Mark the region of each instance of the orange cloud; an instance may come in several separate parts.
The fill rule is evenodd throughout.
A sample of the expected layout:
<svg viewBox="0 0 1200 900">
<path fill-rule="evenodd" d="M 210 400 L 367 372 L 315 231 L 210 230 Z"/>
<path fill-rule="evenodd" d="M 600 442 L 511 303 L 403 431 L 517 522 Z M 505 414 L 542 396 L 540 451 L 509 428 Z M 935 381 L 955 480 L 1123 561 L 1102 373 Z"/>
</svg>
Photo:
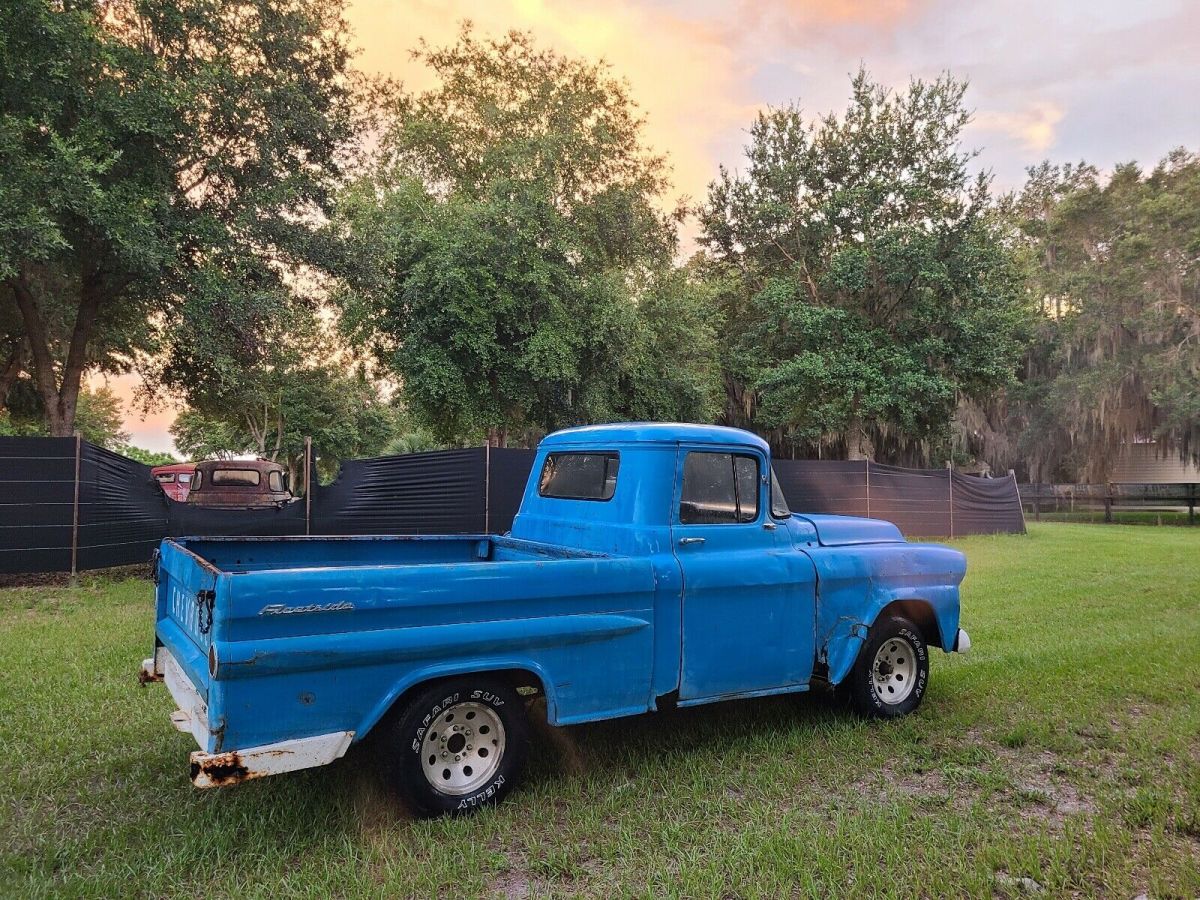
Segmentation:
<svg viewBox="0 0 1200 900">
<path fill-rule="evenodd" d="M 1064 117 L 1065 109 L 1051 101 L 1034 101 L 1022 110 L 1011 112 L 991 111 L 985 110 L 977 113 L 974 120 L 975 126 L 983 130 L 1000 132 L 1014 139 L 1027 149 L 1039 153 L 1045 152 L 1055 143 L 1057 126 Z"/>
<path fill-rule="evenodd" d="M 910 13 L 914 4 L 909 0 L 793 0 L 784 3 L 770 2 L 766 5 L 777 8 L 797 19 L 833 23 L 851 23 L 884 24 L 896 21 Z"/>
</svg>

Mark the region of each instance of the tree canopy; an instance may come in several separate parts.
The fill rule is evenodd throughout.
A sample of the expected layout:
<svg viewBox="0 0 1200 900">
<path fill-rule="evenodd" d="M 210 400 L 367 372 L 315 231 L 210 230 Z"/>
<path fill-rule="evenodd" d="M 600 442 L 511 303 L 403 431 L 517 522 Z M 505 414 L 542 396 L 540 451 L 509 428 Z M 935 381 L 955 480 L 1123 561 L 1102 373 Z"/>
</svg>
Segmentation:
<svg viewBox="0 0 1200 900">
<path fill-rule="evenodd" d="M 997 430 L 1013 436 L 1012 456 L 1025 462 L 1033 479 L 1105 479 L 1122 445 L 1154 439 L 1165 453 L 1200 456 L 1200 156 L 1177 149 L 1147 173 L 1134 164 L 1118 165 L 1107 180 L 1091 165 L 1032 167 L 1025 188 L 1010 200 L 1013 216 L 1036 261 L 1029 282 L 1043 313 L 1037 341 L 1030 347 L 1020 387 L 1003 408 Z"/>
<path fill-rule="evenodd" d="M 415 55 L 439 77 L 437 88 L 398 97 L 376 168 L 345 191 L 335 225 L 351 238 L 367 264 L 350 274 L 342 299 L 346 331 L 400 379 L 411 415 L 443 441 L 458 442 L 474 435 L 504 444 L 509 434 L 544 431 L 565 425 L 627 417 L 706 419 L 712 412 L 711 314 L 701 301 L 705 290 L 672 268 L 676 224 L 659 206 L 665 185 L 663 162 L 642 146 L 640 118 L 624 84 L 604 67 L 537 48 L 527 34 L 512 33 L 498 40 L 478 39 L 468 26 L 450 48 L 421 47 Z M 678 365 L 663 364 L 673 354 Z"/>
<path fill-rule="evenodd" d="M 960 149 L 961 131 L 970 118 L 962 100 L 966 85 L 947 76 L 932 82 L 914 81 L 901 93 L 891 93 L 860 71 L 853 80 L 851 102 L 843 115 L 807 120 L 797 106 L 762 112 L 751 127 L 745 173 L 720 172 L 700 213 L 704 243 L 724 283 L 727 421 L 770 433 L 777 447 L 799 452 L 884 456 L 896 460 L 926 461 L 947 447 L 952 414 L 961 395 L 984 395 L 1010 382 L 1022 350 L 1028 310 L 1019 261 L 988 199 L 988 177 L 969 173 L 971 154 Z"/>
<path fill-rule="evenodd" d="M 331 248 L 319 241 L 314 220 L 327 206 L 339 173 L 339 158 L 356 136 L 342 0 L 85 0 L 61 4 L 38 0 L 13 0 L 0 7 L 0 294 L 0 328 L 7 365 L 25 369 L 41 397 L 51 434 L 70 434 L 75 424 L 80 385 L 85 372 L 128 370 L 144 359 L 167 364 L 164 383 L 177 387 L 212 371 L 212 360 L 190 351 L 180 326 L 207 320 L 251 357 L 259 346 L 260 324 L 292 299 L 289 272 L 325 263 Z"/>
<path fill-rule="evenodd" d="M 73 433 L 117 449 L 127 445 L 121 402 L 105 388 L 87 389 L 90 375 L 138 371 L 147 401 L 168 395 L 187 404 L 172 433 L 188 456 L 255 453 L 297 466 L 307 434 L 328 468 L 339 457 L 490 441 L 529 443 L 559 426 L 626 419 L 720 421 L 762 433 L 782 455 L 866 456 L 914 465 L 970 456 L 1041 479 L 1105 478 L 1122 445 L 1154 439 L 1163 452 L 1200 456 L 1200 157 L 1181 148 L 1148 171 L 1128 162 L 1106 174 L 1092 165 L 1034 166 L 1022 191 L 999 199 L 963 141 L 966 83 L 946 75 L 892 92 L 859 71 L 844 112 L 811 117 L 790 103 L 752 121 L 742 169 L 720 169 L 698 209 L 670 201 L 669 166 L 644 142 L 644 120 L 626 85 L 607 65 L 545 49 L 523 32 L 485 38 L 466 24 L 448 47 L 420 43 L 413 57 L 433 75 L 433 87 L 416 92 L 355 74 L 342 0 L 8 0 L 0 19 L 0 433 Z M 678 231 L 695 213 L 701 249 L 684 263 Z"/>
</svg>

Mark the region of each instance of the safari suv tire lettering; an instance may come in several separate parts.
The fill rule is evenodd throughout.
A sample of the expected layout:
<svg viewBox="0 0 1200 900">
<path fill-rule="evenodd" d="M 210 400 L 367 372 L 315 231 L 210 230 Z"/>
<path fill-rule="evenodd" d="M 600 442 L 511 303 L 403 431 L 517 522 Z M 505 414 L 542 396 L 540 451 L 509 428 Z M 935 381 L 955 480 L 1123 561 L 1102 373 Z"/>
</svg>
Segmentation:
<svg viewBox="0 0 1200 900">
<path fill-rule="evenodd" d="M 499 802 L 518 785 L 528 756 L 529 732 L 523 703 L 514 689 L 490 676 L 465 676 L 419 689 L 394 719 L 382 743 L 385 776 L 389 785 L 418 817 L 469 814 Z M 474 775 L 478 783 L 460 781 L 456 790 L 429 773 L 423 758 L 432 746 L 446 754 L 447 773 Z M 464 739 L 454 735 L 451 744 L 437 743 L 438 732 L 456 716 L 461 706 L 464 714 L 458 715 L 455 725 L 466 725 L 465 719 L 491 722 L 478 730 L 488 732 L 487 740 L 480 740 L 481 735 L 463 730 Z M 478 769 L 466 768 L 468 761 Z M 441 771 L 441 761 L 434 768 Z"/>
<path fill-rule="evenodd" d="M 854 707 L 859 714 L 869 718 L 894 719 L 908 715 L 919 707 L 928 685 L 929 673 L 928 649 L 920 630 L 913 622 L 898 614 L 879 618 L 869 632 L 845 684 Z M 896 700 L 886 699 L 888 692 L 884 687 L 898 672 L 903 680 L 894 682 Z"/>
</svg>

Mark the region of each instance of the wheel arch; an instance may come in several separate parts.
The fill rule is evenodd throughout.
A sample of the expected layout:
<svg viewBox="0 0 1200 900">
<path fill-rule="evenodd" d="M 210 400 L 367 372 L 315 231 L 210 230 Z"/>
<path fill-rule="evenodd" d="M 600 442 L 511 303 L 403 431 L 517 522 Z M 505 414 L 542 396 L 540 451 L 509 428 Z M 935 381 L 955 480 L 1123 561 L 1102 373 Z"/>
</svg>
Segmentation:
<svg viewBox="0 0 1200 900">
<path fill-rule="evenodd" d="M 417 692 L 435 683 L 455 678 L 476 675 L 501 680 L 516 691 L 527 687 L 546 697 L 548 718 L 553 722 L 556 706 L 551 681 L 541 667 L 526 661 L 493 661 L 485 663 L 446 665 L 426 668 L 409 674 L 395 683 L 387 693 L 372 709 L 360 726 L 356 739 L 364 738 L 383 721 L 403 709 L 407 701 Z"/>
<path fill-rule="evenodd" d="M 847 630 L 840 641 L 829 641 L 830 652 L 828 656 L 828 679 L 831 684 L 838 684 L 848 675 L 861 648 L 865 644 L 868 632 L 882 616 L 894 614 L 901 615 L 913 622 L 920 629 L 921 635 L 927 646 L 945 649 L 948 636 L 953 647 L 953 636 L 957 626 L 957 620 L 950 622 L 944 612 L 939 615 L 937 602 L 923 597 L 894 596 L 888 597 L 879 597 L 874 605 L 874 611 Z"/>
<path fill-rule="evenodd" d="M 912 621 L 920 630 L 922 638 L 929 647 L 944 648 L 943 638 L 935 609 L 929 601 L 917 598 L 895 599 L 880 609 L 871 624 L 888 615 L 899 615 Z"/>
</svg>

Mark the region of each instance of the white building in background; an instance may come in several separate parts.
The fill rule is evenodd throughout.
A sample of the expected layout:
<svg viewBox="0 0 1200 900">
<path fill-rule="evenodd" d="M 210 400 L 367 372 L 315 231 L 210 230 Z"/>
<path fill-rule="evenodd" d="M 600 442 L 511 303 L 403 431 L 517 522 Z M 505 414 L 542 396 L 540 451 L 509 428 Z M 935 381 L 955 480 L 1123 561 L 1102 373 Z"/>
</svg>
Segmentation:
<svg viewBox="0 0 1200 900">
<path fill-rule="evenodd" d="M 1113 466 L 1109 481 L 1113 483 L 1200 483 L 1200 466 L 1181 461 L 1176 450 L 1161 453 L 1156 442 L 1125 444 Z"/>
</svg>

